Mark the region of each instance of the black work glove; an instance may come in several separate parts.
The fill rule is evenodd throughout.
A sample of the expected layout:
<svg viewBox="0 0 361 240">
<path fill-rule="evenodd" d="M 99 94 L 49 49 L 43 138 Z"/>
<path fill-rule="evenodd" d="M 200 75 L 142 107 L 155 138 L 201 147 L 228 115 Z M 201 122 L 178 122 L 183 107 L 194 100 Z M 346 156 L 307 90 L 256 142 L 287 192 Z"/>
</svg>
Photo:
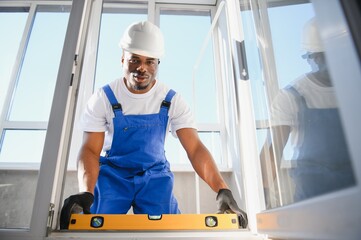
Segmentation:
<svg viewBox="0 0 361 240">
<path fill-rule="evenodd" d="M 239 208 L 234 198 L 233 197 L 232 192 L 228 189 L 220 189 L 218 193 L 216 198 L 218 205 L 218 212 L 216 213 L 234 213 L 238 215 L 239 216 L 240 224 L 241 227 L 246 228 L 248 224 L 248 221 L 247 214 Z"/>
<path fill-rule="evenodd" d="M 94 195 L 88 192 L 82 192 L 77 194 L 69 196 L 68 198 L 64 200 L 64 203 L 61 211 L 60 220 L 60 229 L 68 229 L 69 224 L 71 215 L 73 213 L 79 213 L 83 212 L 85 214 L 90 214 L 90 208 L 94 200 Z"/>
</svg>

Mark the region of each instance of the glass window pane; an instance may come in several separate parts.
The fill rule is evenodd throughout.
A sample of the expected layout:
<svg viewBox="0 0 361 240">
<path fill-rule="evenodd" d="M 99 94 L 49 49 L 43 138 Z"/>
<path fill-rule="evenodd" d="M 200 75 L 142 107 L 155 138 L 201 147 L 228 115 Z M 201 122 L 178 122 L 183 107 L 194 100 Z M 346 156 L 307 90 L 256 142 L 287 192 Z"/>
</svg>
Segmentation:
<svg viewBox="0 0 361 240">
<path fill-rule="evenodd" d="M 0 158 L 0 162 L 14 163 L 40 163 L 42 155 L 44 143 L 45 139 L 46 131 L 42 130 L 5 130 L 3 136 L 3 141 L 1 147 Z M 18 150 L 21 149 L 21 151 Z"/>
<path fill-rule="evenodd" d="M 46 132 L 47 131 L 14 130 L 6 130 L 3 135 L 4 140 L 0 149 L 0 161 L 1 165 L 8 163 L 19 163 L 19 169 L 15 169 L 11 171 L 7 170 L 0 170 L 0 197 L 1 201 L 0 214 L 2 217 L 0 221 L 0 228 L 27 228 L 29 227 L 37 183 L 39 165 L 42 155 Z M 27 169 L 31 166 L 31 170 Z M 26 169 L 22 170 L 21 171 L 22 167 Z"/>
<path fill-rule="evenodd" d="M 7 34 L 2 34 L 0 40 L 0 53 L 1 51 L 0 60 L 0 115 L 2 112 L 5 99 L 7 93 L 12 72 L 22 35 L 25 25 L 28 14 L 28 12 L 15 12 L 11 11 L 11 8 L 2 8 L 0 11 L 0 32 Z"/>
<path fill-rule="evenodd" d="M 269 58 L 274 57 L 277 79 L 271 84 L 277 84 L 280 90 L 273 96 L 262 96 L 263 81 L 252 81 L 252 89 L 258 93 L 254 95 L 254 109 L 263 109 L 263 116 L 259 120 L 266 119 L 263 123 L 259 122 L 258 127 L 258 140 L 267 208 L 272 208 L 293 203 L 352 186 L 356 184 L 338 110 L 338 105 L 326 60 L 326 55 L 319 32 L 311 3 L 272 7 L 268 8 L 269 21 L 270 25 L 274 56 L 265 56 Z M 263 93 L 270 93 L 268 88 Z M 266 79 L 264 81 L 270 81 L 273 79 Z"/>
<path fill-rule="evenodd" d="M 248 70 L 248 74 L 250 79 L 252 95 L 253 96 L 255 105 L 253 109 L 256 120 L 262 120 L 266 119 L 268 115 L 266 107 L 266 97 L 264 91 L 264 81 L 262 73 L 262 66 L 261 64 L 257 40 L 255 36 L 257 33 L 253 23 L 252 10 L 245 10 L 240 12 L 241 13 L 245 43 L 247 62 Z"/>
<path fill-rule="evenodd" d="M 223 159 L 222 158 L 222 151 L 221 146 L 222 148 L 220 134 L 219 132 L 200 132 L 199 134 L 200 138 L 203 143 L 211 153 L 215 161 L 218 165 L 221 165 Z"/>
<path fill-rule="evenodd" d="M 1 215 L 0 228 L 29 228 L 38 178 L 38 172 L 42 156 L 46 132 L 46 123 L 39 123 L 34 121 L 48 121 L 59 66 L 69 15 L 70 6 L 38 6 L 34 19 L 28 21 L 33 23 L 29 33 L 25 31 L 21 21 L 26 21 L 25 17 L 20 14 L 18 26 L 14 25 L 9 34 L 14 37 L 13 42 L 6 42 L 10 46 L 6 47 L 16 53 L 19 47 L 20 36 L 28 36 L 25 51 L 19 54 L 24 58 L 14 60 L 20 62 L 21 69 L 15 69 L 19 76 L 13 89 L 4 89 L 13 95 L 7 121 L 2 124 L 0 144 L 0 164 L 1 168 L 0 175 L 0 196 L 1 200 L 0 215 Z M 8 19 L 6 23 L 11 25 L 18 21 Z M 1 20 L 0 26 L 5 22 Z M 6 31 L 2 26 L 2 31 Z M 23 122 L 27 122 L 25 127 Z M 0 41 L 4 40 L 1 36 Z"/>
<path fill-rule="evenodd" d="M 301 46 L 302 30 L 304 25 L 307 20 L 314 16 L 312 5 L 310 4 L 293 5 L 280 7 L 269 8 L 269 14 L 272 39 L 276 64 L 279 87 L 283 88 L 300 75 L 310 70 L 309 69 L 309 64 L 301 56 L 304 52 Z M 289 21 L 284 22 L 284 20 L 285 15 L 293 17 Z M 284 25 L 280 25 L 283 21 Z"/>
<path fill-rule="evenodd" d="M 100 30 L 98 51 L 94 89 L 97 89 L 118 78 L 122 77 L 122 70 L 121 63 L 122 51 L 119 46 L 119 42 L 124 31 L 131 23 L 138 21 L 147 20 L 147 15 L 143 13 L 131 14 L 130 13 L 126 14 L 122 12 L 118 13 L 113 11 L 114 12 L 109 12 L 105 9 L 102 14 L 101 25 Z M 139 12 L 145 12 L 140 10 L 139 10 Z"/>
<path fill-rule="evenodd" d="M 166 140 L 165 145 L 165 149 L 167 160 L 171 162 L 172 166 L 177 165 L 187 165 L 191 167 L 190 162 L 184 149 L 178 139 L 175 138 L 169 134 Z M 222 156 L 221 141 L 220 132 L 199 132 L 199 137 L 203 143 L 211 153 L 215 161 L 219 165 L 221 165 L 223 160 Z"/>
<path fill-rule="evenodd" d="M 165 55 L 161 62 L 159 72 L 160 80 L 164 82 L 170 87 L 179 92 L 185 99 L 190 106 L 196 107 L 194 112 L 197 123 L 219 123 L 216 86 L 213 57 L 212 39 L 210 39 L 204 51 L 204 55 L 199 59 L 203 45 L 205 39 L 211 26 L 211 20 L 209 11 L 197 16 L 196 12 L 184 12 L 184 15 L 174 12 L 172 16 L 172 11 L 165 11 L 161 11 L 160 20 L 160 26 L 164 35 L 165 43 Z M 195 90 L 194 95 L 197 99 L 193 99 L 193 90 Z M 195 82 L 193 85 L 193 78 Z"/>
<path fill-rule="evenodd" d="M 25 57 L 19 77 L 12 104 L 9 120 L 16 121 L 47 121 L 49 116 L 60 60 L 69 14 L 68 12 L 37 12 L 27 48 Z"/>
<path fill-rule="evenodd" d="M 0 229 L 7 228 L 29 228 L 35 195 L 38 177 L 38 170 L 32 171 L 28 170 L 24 171 L 18 170 L 0 170 L 0 200 L 1 198 L 0 215 L 2 216 L 0 222 Z"/>
<path fill-rule="evenodd" d="M 167 160 L 171 163 L 172 166 L 177 165 L 187 165 L 191 166 L 186 153 L 184 149 L 177 138 L 175 138 L 169 134 L 168 135 L 165 142 L 165 152 Z"/>
</svg>

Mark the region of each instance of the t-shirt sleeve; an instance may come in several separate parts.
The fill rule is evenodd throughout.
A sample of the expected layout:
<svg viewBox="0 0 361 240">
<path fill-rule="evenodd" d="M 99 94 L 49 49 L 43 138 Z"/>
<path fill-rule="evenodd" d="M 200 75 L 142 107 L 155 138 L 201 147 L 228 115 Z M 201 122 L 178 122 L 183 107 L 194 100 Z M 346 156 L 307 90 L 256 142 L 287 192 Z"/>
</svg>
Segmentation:
<svg viewBox="0 0 361 240">
<path fill-rule="evenodd" d="M 176 131 L 183 128 L 190 128 L 197 129 L 193 114 L 190 108 L 179 93 L 177 93 L 172 100 L 172 102 L 169 114 L 170 120 L 170 129 L 174 137 L 177 137 Z"/>
<path fill-rule="evenodd" d="M 279 92 L 276 96 L 272 104 L 270 114 L 271 112 L 271 125 L 273 126 L 277 126 L 284 125 L 291 126 L 293 125 L 295 121 L 295 117 L 297 116 L 297 107 L 296 100 L 294 96 L 291 92 L 284 89 L 283 89 L 279 91 Z"/>
<path fill-rule="evenodd" d="M 82 114 L 80 121 L 80 127 L 83 131 L 88 132 L 105 132 L 109 126 L 106 114 L 106 109 L 109 108 L 110 104 L 107 104 L 104 100 L 104 93 L 102 89 L 99 89 L 94 93 L 88 101 L 87 105 Z"/>
</svg>

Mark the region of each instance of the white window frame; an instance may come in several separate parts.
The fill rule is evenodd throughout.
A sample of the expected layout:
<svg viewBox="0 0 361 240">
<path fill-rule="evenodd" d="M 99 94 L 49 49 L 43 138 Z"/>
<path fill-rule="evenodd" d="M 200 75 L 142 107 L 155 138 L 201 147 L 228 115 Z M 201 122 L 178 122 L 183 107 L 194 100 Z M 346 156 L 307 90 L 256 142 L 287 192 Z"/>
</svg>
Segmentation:
<svg viewBox="0 0 361 240">
<path fill-rule="evenodd" d="M 77 72 L 73 72 L 74 62 L 74 57 L 77 51 L 78 40 L 85 11 L 82 10 L 89 8 L 91 4 L 85 4 L 85 0 L 72 1 L 72 7 L 69 18 L 69 22 L 62 55 L 60 63 L 52 106 L 51 110 L 42 159 L 39 172 L 32 214 L 29 229 L 0 229 L 0 239 L 42 239 L 48 235 L 48 228 L 54 213 L 51 197 L 54 183 L 57 178 L 60 166 L 59 165 L 67 154 L 66 148 L 67 136 L 68 132 L 67 129 L 71 129 L 71 123 L 72 113 L 68 110 L 71 106 L 70 102 L 75 98 L 75 90 L 72 86 L 77 85 Z M 75 77 L 71 82 L 73 73 Z"/>
<path fill-rule="evenodd" d="M 222 60 L 217 57 L 220 48 L 219 43 L 217 40 L 217 28 L 219 16 L 220 12 L 224 9 L 218 9 L 219 6 L 205 5 L 204 6 L 200 5 L 195 8 L 195 5 L 183 4 L 179 4 L 175 5 L 173 4 L 159 3 L 155 5 L 155 16 L 154 14 L 155 23 L 159 25 L 160 19 L 160 13 L 162 10 L 177 11 L 203 11 L 210 12 L 210 18 L 217 22 L 212 23 L 207 36 L 204 36 L 203 48 L 208 44 L 213 44 L 214 58 L 214 66 L 220 66 Z M 218 97 L 219 117 L 219 124 L 197 123 L 198 132 L 219 132 L 222 144 L 221 151 L 224 155 L 222 157 L 222 162 L 218 166 L 221 171 L 232 171 L 232 163 L 229 157 L 229 149 L 227 149 L 226 142 L 227 137 L 226 130 L 224 123 L 224 117 L 225 109 L 224 104 L 223 91 L 222 91 L 225 79 L 223 79 L 219 69 L 215 68 L 215 72 L 216 88 Z M 175 165 L 173 171 L 183 171 L 186 169 L 192 172 L 192 169 L 188 167 L 184 168 L 184 166 L 180 165 Z M 202 58 L 203 50 L 204 49 L 200 49 L 199 55 L 195 62 L 195 65 L 200 64 L 197 62 Z M 194 110 L 196 103 L 195 99 L 195 93 L 193 88 L 193 98 L 192 100 L 193 104 L 192 106 Z M 194 81 L 196 79 L 191 79 Z"/>
<path fill-rule="evenodd" d="M 47 1 L 5 1 L 0 3 L 0 7 L 8 7 L 12 8 L 21 7 L 25 7 L 29 8 L 28 15 L 19 46 L 18 51 L 12 71 L 10 78 L 9 84 L 4 103 L 3 109 L 0 116 L 0 134 L 4 134 L 4 131 L 11 130 L 39 130 L 46 131 L 48 127 L 48 121 L 13 121 L 7 120 L 7 116 L 10 109 L 13 98 L 13 94 L 16 90 L 18 78 L 18 74 L 21 70 L 30 37 L 32 30 L 33 23 L 34 23 L 38 6 L 53 6 L 64 5 L 71 6 L 71 1 L 59 1 L 55 2 Z M 26 170 L 38 170 L 41 162 L 37 163 L 9 162 L 0 162 L 0 169 L 17 170 L 25 169 Z"/>
<path fill-rule="evenodd" d="M 72 2 L 72 9 L 61 61 L 54 98 L 54 102 L 51 111 L 45 145 L 42 160 L 40 167 L 37 189 L 31 221 L 30 230 L 21 231 L 6 229 L 0 229 L 0 236 L 5 238 L 20 239 L 59 239 L 76 236 L 82 238 L 92 237 L 83 233 L 68 233 L 51 231 L 51 223 L 56 222 L 57 216 L 51 215 L 59 212 L 62 185 L 66 169 L 69 143 L 74 117 L 74 104 L 77 93 L 83 89 L 77 87 L 78 82 L 81 77 L 86 72 L 85 68 L 81 71 L 75 67 L 74 56 L 78 53 L 78 61 L 89 60 L 82 52 L 79 48 L 82 31 L 83 18 L 87 18 L 92 4 L 95 9 L 100 1 L 77 0 Z M 195 233 L 179 232 L 159 234 L 137 234 L 133 233 L 121 235 L 121 238 L 126 239 L 135 236 L 144 239 L 150 239 L 156 236 L 159 239 L 168 239 L 174 236 L 195 239 L 224 239 L 224 237 L 251 239 L 261 239 L 254 236 L 250 236 L 248 231 L 240 232 L 199 232 Z M 108 238 L 119 239 L 119 233 L 114 234 L 106 234 Z M 87 34 L 96 36 L 97 29 L 90 28 Z M 234 5 L 234 0 L 231 5 L 227 6 L 227 11 L 235 10 Z M 74 74 L 74 85 L 69 86 L 69 82 L 72 74 Z M 149 9 L 148 15 L 151 16 L 153 10 Z M 153 5 L 155 1 L 149 1 L 149 6 Z M 100 236 L 92 234 L 93 238 L 97 238 Z M 86 88 L 86 93 L 93 92 Z M 239 161 L 242 159 L 231 159 L 234 161 Z M 239 162 L 236 168 L 241 167 Z M 214 5 L 217 1 L 211 1 Z M 228 27 L 232 26 L 228 21 Z M 232 171 L 232 169 L 226 169 L 226 171 Z M 191 1 L 187 3 L 195 3 Z M 227 19 L 227 15 L 223 16 Z M 215 49 L 215 53 L 219 50 Z M 237 173 L 241 170 L 237 169 Z"/>
</svg>

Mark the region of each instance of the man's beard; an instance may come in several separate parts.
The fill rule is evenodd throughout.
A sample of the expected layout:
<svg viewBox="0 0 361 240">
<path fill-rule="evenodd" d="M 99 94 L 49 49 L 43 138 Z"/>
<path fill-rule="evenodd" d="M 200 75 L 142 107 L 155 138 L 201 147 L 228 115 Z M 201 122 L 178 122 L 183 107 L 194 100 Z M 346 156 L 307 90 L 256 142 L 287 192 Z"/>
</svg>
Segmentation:
<svg viewBox="0 0 361 240">
<path fill-rule="evenodd" d="M 134 85 L 132 85 L 133 90 L 139 91 L 147 89 L 152 82 L 153 81 L 150 81 L 146 83 L 142 82 L 138 84 L 137 84 L 138 82 L 134 80 Z M 132 74 L 132 78 L 135 78 L 139 76 L 142 77 L 144 77 L 144 75 L 136 72 Z M 147 80 L 149 80 L 150 76 L 147 76 Z"/>
<path fill-rule="evenodd" d="M 132 86 L 134 90 L 137 90 L 138 91 L 147 89 L 150 84 L 149 82 L 149 84 L 142 86 L 144 85 L 134 85 Z"/>
</svg>

